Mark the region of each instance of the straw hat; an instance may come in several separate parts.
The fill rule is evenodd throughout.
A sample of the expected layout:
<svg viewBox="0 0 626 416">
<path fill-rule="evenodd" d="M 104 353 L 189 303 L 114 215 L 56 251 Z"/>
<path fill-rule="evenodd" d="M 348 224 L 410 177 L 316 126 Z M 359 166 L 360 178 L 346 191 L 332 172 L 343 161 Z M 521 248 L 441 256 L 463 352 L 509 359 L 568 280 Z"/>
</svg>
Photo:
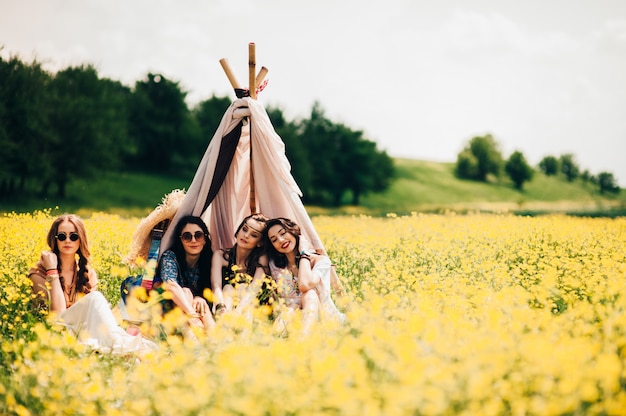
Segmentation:
<svg viewBox="0 0 626 416">
<path fill-rule="evenodd" d="M 125 258 L 125 263 L 132 265 L 137 263 L 137 258 L 147 259 L 148 254 L 151 242 L 151 230 L 165 220 L 171 221 L 176 213 L 185 196 L 185 190 L 176 189 L 164 196 L 161 204 L 156 207 L 148 216 L 141 220 L 132 237 L 131 242 L 129 255 Z"/>
</svg>

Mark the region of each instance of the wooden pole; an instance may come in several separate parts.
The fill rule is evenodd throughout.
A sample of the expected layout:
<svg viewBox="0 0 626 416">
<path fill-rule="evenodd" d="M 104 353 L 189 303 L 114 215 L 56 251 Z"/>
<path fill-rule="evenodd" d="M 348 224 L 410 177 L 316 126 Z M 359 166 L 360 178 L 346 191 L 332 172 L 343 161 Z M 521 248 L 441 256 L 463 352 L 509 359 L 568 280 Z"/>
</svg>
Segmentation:
<svg viewBox="0 0 626 416">
<path fill-rule="evenodd" d="M 255 92 L 256 94 L 256 90 L 261 84 L 265 78 L 268 72 L 268 70 L 267 68 L 263 66 L 260 70 L 256 78 L 255 83 Z"/>
<path fill-rule="evenodd" d="M 249 93 L 251 98 L 255 100 L 256 98 L 256 60 L 255 43 L 249 43 Z M 255 183 L 253 161 L 253 149 L 252 145 L 253 141 L 252 132 L 252 123 L 249 123 L 250 153 L 250 196 L 249 205 L 251 214 L 256 213 L 255 187 Z"/>
<path fill-rule="evenodd" d="M 249 69 L 249 84 L 250 96 L 252 99 L 256 99 L 256 64 L 255 43 L 249 43 L 249 63 L 248 61 Z"/>
<path fill-rule="evenodd" d="M 225 58 L 223 58 L 219 61 L 226 75 L 230 82 L 233 89 L 241 89 L 241 86 L 238 81 L 234 73 L 230 67 L 228 60 Z"/>
</svg>

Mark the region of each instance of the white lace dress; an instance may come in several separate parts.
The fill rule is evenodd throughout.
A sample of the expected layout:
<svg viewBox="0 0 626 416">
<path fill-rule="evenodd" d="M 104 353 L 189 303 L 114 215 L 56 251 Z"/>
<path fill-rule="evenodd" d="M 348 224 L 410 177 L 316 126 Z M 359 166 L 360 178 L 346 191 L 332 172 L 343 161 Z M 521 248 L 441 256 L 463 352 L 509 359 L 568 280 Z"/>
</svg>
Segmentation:
<svg viewBox="0 0 626 416">
<path fill-rule="evenodd" d="M 346 318 L 345 314 L 339 311 L 331 297 L 330 282 L 331 261 L 328 257 L 319 255 L 316 259 L 312 272 L 320 277 L 320 283 L 314 288 L 318 294 L 321 306 L 320 315 L 321 320 L 332 319 L 341 322 L 346 322 Z M 289 307 L 301 307 L 301 300 L 296 277 L 287 269 L 276 266 L 274 262 L 270 260 L 269 265 L 271 274 L 275 281 L 279 289 L 279 293 Z"/>
</svg>

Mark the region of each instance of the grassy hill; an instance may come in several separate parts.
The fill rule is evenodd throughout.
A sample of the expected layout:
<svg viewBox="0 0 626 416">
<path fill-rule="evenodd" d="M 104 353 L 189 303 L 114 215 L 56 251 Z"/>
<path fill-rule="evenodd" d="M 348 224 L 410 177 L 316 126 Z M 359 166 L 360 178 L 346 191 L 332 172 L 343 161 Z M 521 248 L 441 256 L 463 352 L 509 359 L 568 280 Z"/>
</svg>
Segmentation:
<svg viewBox="0 0 626 416">
<path fill-rule="evenodd" d="M 374 212 L 389 212 L 404 213 L 414 211 L 437 212 L 451 210 L 462 212 L 477 211 L 529 213 L 557 212 L 604 215 L 626 214 L 626 192 L 622 191 L 619 195 L 600 195 L 595 185 L 578 180 L 570 183 L 559 177 L 549 177 L 537 171 L 531 182 L 526 183 L 522 191 L 515 189 L 511 181 L 503 179 L 498 183 L 484 183 L 457 179 L 454 174 L 454 163 L 444 163 L 404 159 L 395 159 L 397 177 L 391 187 L 384 193 L 367 195 L 362 201 L 362 206 Z"/>
<path fill-rule="evenodd" d="M 18 196 L 10 201 L 0 201 L 0 212 L 31 212 L 37 210 L 50 209 L 60 212 L 70 212 L 85 216 L 95 211 L 114 213 L 124 216 L 144 216 L 151 212 L 154 207 L 160 203 L 164 195 L 175 189 L 187 189 L 193 177 L 179 178 L 162 175 L 153 175 L 142 173 L 105 173 L 100 178 L 89 180 L 74 180 L 67 186 L 67 197 L 62 200 L 56 197 L 51 197 L 42 199 L 28 198 Z"/>
<path fill-rule="evenodd" d="M 397 177 L 390 188 L 383 193 L 364 195 L 359 206 L 345 206 L 337 208 L 306 207 L 311 214 L 353 214 L 384 215 L 388 213 L 404 214 L 412 212 L 438 212 L 453 211 L 462 213 L 478 211 L 535 214 L 550 212 L 563 212 L 573 214 L 600 215 L 626 215 L 626 192 L 622 191 L 619 195 L 601 196 L 593 185 L 579 181 L 569 183 L 561 178 L 549 177 L 537 172 L 533 180 L 525 185 L 523 191 L 517 191 L 509 181 L 503 180 L 499 183 L 482 183 L 457 179 L 453 174 L 454 164 L 406 159 L 395 159 Z M 117 213 L 124 216 L 145 216 L 159 203 L 164 195 L 175 189 L 187 189 L 192 179 L 133 173 L 104 175 L 96 180 L 87 181 L 79 180 L 72 182 L 68 187 L 68 197 L 62 201 L 55 198 L 39 199 L 16 199 L 0 202 L 0 211 L 30 212 L 40 209 L 52 209 L 61 212 L 75 212 L 84 216 L 94 211 Z"/>
</svg>

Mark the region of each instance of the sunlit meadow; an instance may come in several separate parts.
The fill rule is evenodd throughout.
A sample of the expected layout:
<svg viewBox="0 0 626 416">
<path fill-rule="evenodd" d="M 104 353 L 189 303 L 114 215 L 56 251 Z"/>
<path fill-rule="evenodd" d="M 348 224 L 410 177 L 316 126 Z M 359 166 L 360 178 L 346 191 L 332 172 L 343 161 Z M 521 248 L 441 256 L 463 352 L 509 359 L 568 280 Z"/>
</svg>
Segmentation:
<svg viewBox="0 0 626 416">
<path fill-rule="evenodd" d="M 301 333 L 297 321 L 289 324 L 286 332 L 277 332 L 260 311 L 252 322 L 233 316 L 221 319 L 216 332 L 192 345 L 174 334 L 159 340 L 160 351 L 140 357 L 100 355 L 80 347 L 68 333 L 50 324 L 47 316 L 32 311 L 27 271 L 45 248 L 45 235 L 55 214 L 47 211 L 30 214 L 10 214 L 0 218 L 0 315 L 1 319 L 0 414 L 223 415 L 446 415 L 541 415 L 626 414 L 626 218 L 598 219 L 550 216 L 532 218 L 503 215 L 426 215 L 371 217 L 314 217 L 314 223 L 338 269 L 348 295 L 336 301 L 349 317 L 347 326 L 320 324 L 307 337 Z M 128 250 L 131 236 L 140 219 L 127 219 L 107 214 L 94 214 L 86 220 L 93 262 L 101 280 L 101 290 L 114 307 L 119 301 L 119 283 L 130 272 L 122 261 Z M 145 334 L 154 334 L 152 327 L 144 327 Z"/>
</svg>

